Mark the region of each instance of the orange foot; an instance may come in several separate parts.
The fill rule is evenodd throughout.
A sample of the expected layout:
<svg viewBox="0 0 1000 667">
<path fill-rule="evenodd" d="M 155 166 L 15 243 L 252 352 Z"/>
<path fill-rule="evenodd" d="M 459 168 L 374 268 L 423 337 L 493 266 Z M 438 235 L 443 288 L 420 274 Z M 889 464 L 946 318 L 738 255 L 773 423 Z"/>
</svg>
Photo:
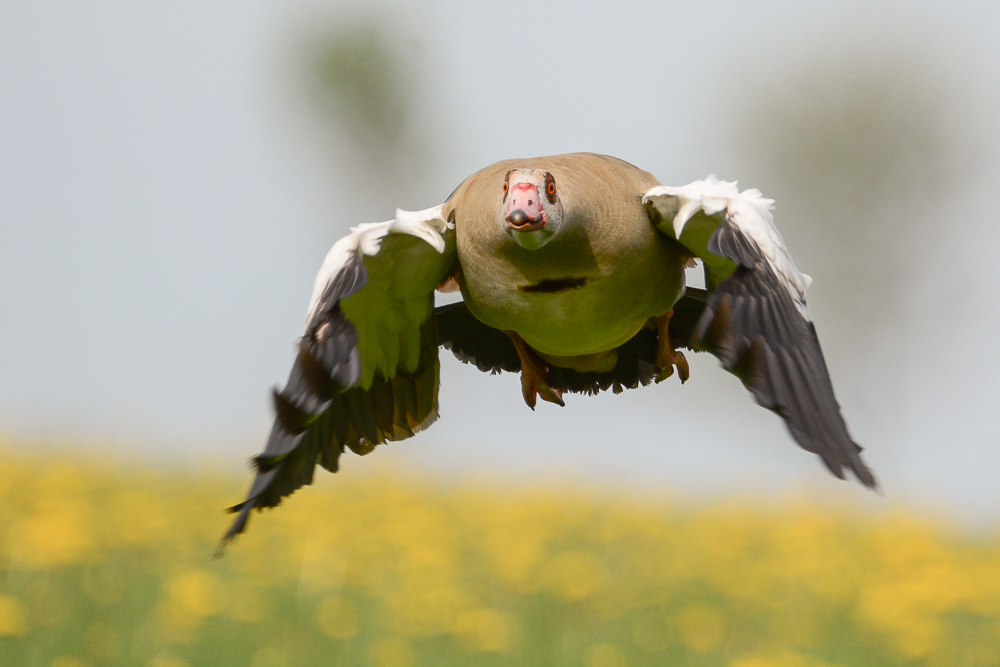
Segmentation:
<svg viewBox="0 0 1000 667">
<path fill-rule="evenodd" d="M 677 369 L 678 375 L 683 385 L 689 378 L 690 372 L 688 363 L 684 354 L 676 350 L 671 342 L 668 329 L 670 320 L 673 314 L 672 309 L 664 315 L 654 318 L 657 330 L 657 346 L 655 363 L 660 370 L 656 377 L 656 382 L 658 383 L 672 376 L 674 372 L 674 365 Z"/>
<path fill-rule="evenodd" d="M 534 411 L 538 397 L 545 401 L 565 406 L 561 391 L 552 387 L 548 384 L 549 374 L 549 368 L 525 342 L 514 331 L 505 331 L 514 344 L 521 362 L 521 374 L 522 392 L 525 403 Z"/>
</svg>

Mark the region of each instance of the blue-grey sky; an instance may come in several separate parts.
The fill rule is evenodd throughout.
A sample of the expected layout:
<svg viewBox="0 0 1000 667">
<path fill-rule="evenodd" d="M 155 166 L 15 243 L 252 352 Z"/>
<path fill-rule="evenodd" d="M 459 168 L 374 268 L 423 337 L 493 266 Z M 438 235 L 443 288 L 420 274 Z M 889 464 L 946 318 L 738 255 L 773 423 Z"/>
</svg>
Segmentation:
<svg viewBox="0 0 1000 667">
<path fill-rule="evenodd" d="M 806 490 L 815 496 L 913 504 L 985 519 L 1000 516 L 998 429 L 1000 292 L 994 198 L 1000 168 L 1000 45 L 994 34 L 1000 15 L 996 3 L 793 3 L 497 3 L 440 2 L 320 3 L 269 0 L 180 2 L 158 5 L 98 1 L 81 4 L 41 1 L 0 5 L 0 431 L 19 436 L 96 436 L 162 460 L 212 458 L 238 470 L 263 443 L 271 420 L 267 389 L 286 378 L 315 273 L 329 245 L 352 225 L 440 203 L 464 176 L 498 159 L 585 150 L 620 156 L 677 185 L 713 172 L 778 198 L 776 218 L 800 267 L 815 278 L 811 302 L 841 404 L 854 434 L 883 483 L 887 500 L 868 499 L 861 487 L 835 482 L 812 456 L 797 449 L 776 417 L 754 405 L 742 387 L 710 358 L 695 358 L 690 382 L 595 398 L 570 396 L 565 410 L 544 404 L 533 414 L 522 403 L 516 376 L 489 377 L 445 357 L 442 371 L 441 422 L 411 441 L 343 462 L 346 473 L 383 461 L 440 472 L 527 476 L 574 475 L 601 482 L 702 492 Z M 837 262 L 803 227 L 782 225 L 782 183 L 752 181 L 760 171 L 734 117 L 749 95 L 782 94 L 786 75 L 825 49 L 857 64 L 859 77 L 893 45 L 932 64 L 952 125 L 957 172 L 930 192 L 878 204 L 887 214 L 912 219 L 923 253 L 898 257 L 911 243 L 876 237 L 907 271 L 903 292 L 890 294 L 895 319 L 883 326 L 877 312 L 846 313 L 831 306 L 845 289 L 877 296 L 883 288 L 862 270 L 832 282 L 811 268 Z M 297 36 L 312 23 L 346 24 L 372 10 L 387 23 L 419 82 L 415 108 L 429 159 L 412 165 L 421 188 L 369 184 L 372 190 L 406 191 L 408 200 L 388 203 L 347 175 L 351 151 L 327 134 L 321 141 L 291 78 Z"/>
</svg>

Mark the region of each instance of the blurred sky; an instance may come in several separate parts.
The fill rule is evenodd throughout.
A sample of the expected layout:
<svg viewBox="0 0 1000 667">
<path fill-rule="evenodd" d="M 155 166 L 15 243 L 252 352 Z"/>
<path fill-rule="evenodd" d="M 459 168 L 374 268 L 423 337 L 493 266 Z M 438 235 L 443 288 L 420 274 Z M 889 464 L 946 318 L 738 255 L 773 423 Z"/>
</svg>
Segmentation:
<svg viewBox="0 0 1000 667">
<path fill-rule="evenodd" d="M 585 150 L 617 155 L 676 185 L 714 173 L 777 198 L 776 220 L 801 269 L 814 276 L 811 304 L 844 414 L 885 490 L 885 500 L 829 477 L 814 457 L 796 448 L 777 417 L 756 406 L 740 384 L 702 354 L 693 360 L 691 382 L 593 398 L 571 395 L 564 410 L 545 404 L 532 414 L 522 403 L 517 376 L 488 377 L 443 355 L 440 423 L 415 439 L 341 462 L 349 475 L 377 458 L 447 476 L 473 471 L 532 479 L 569 475 L 603 483 L 707 493 L 799 491 L 878 506 L 895 501 L 978 520 L 1000 517 L 998 430 L 1000 277 L 994 191 L 1000 175 L 1000 7 L 995 3 L 650 3 L 286 2 L 62 3 L 0 3 L 0 431 L 22 437 L 85 436 L 81 443 L 104 439 L 164 461 L 212 458 L 238 470 L 264 444 L 271 416 L 267 389 L 286 378 L 316 269 L 330 244 L 352 225 L 438 204 L 469 173 L 499 159 Z M 294 81 L 301 43 L 318 29 L 348 29 L 367 20 L 385 27 L 386 48 L 405 62 L 415 147 L 401 166 L 351 169 L 359 153 L 345 134 L 327 131 Z M 919 106 L 894 139 L 880 129 L 860 141 L 894 146 L 874 179 L 848 157 L 804 169 L 790 159 L 803 142 L 783 140 L 799 116 L 796 100 L 812 85 L 838 99 L 866 90 L 885 120 Z M 834 138 L 868 121 L 837 105 L 825 126 Z M 819 220 L 849 219 L 847 226 L 810 230 L 811 210 Z M 836 179 L 858 174 L 863 183 L 841 187 Z"/>
</svg>

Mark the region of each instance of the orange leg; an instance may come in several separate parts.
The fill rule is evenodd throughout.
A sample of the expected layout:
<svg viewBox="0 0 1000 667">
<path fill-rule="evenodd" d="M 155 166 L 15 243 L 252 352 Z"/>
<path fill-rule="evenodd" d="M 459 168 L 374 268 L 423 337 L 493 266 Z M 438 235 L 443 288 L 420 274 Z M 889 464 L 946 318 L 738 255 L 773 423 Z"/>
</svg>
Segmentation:
<svg viewBox="0 0 1000 667">
<path fill-rule="evenodd" d="M 656 365 L 661 369 L 655 381 L 659 382 L 668 378 L 673 375 L 675 365 L 682 384 L 688 380 L 690 373 L 688 363 L 683 353 L 676 350 L 671 342 L 668 329 L 670 320 L 673 314 L 672 309 L 664 315 L 654 318 L 657 331 Z"/>
<path fill-rule="evenodd" d="M 522 392 L 525 403 L 534 411 L 536 400 L 539 396 L 545 401 L 564 406 L 561 391 L 553 388 L 548 384 L 549 368 L 525 342 L 519 335 L 512 331 L 504 331 L 514 344 L 521 362 L 521 374 Z"/>
</svg>

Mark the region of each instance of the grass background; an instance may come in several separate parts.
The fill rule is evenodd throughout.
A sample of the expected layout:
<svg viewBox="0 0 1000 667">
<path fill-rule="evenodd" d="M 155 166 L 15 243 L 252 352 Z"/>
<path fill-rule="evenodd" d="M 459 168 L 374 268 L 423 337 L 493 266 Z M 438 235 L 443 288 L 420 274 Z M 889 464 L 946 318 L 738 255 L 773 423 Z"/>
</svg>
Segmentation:
<svg viewBox="0 0 1000 667">
<path fill-rule="evenodd" d="M 9 443 L 0 453 L 0 664 L 33 667 L 143 665 L 148 667 L 350 665 L 393 667 L 532 664 L 601 667 L 666 664 L 741 667 L 863 665 L 1000 665 L 1000 542 L 996 533 L 973 535 L 896 512 L 874 517 L 846 508 L 820 507 L 802 500 L 692 502 L 681 499 L 627 497 L 570 486 L 514 488 L 475 481 L 446 487 L 396 473 L 322 475 L 318 485 L 299 492 L 277 510 L 254 515 L 248 530 L 220 560 L 210 557 L 229 519 L 220 510 L 240 499 L 247 480 L 221 476 L 209 470 L 163 472 L 105 457 L 72 458 L 56 448 L 30 453 Z"/>
</svg>

